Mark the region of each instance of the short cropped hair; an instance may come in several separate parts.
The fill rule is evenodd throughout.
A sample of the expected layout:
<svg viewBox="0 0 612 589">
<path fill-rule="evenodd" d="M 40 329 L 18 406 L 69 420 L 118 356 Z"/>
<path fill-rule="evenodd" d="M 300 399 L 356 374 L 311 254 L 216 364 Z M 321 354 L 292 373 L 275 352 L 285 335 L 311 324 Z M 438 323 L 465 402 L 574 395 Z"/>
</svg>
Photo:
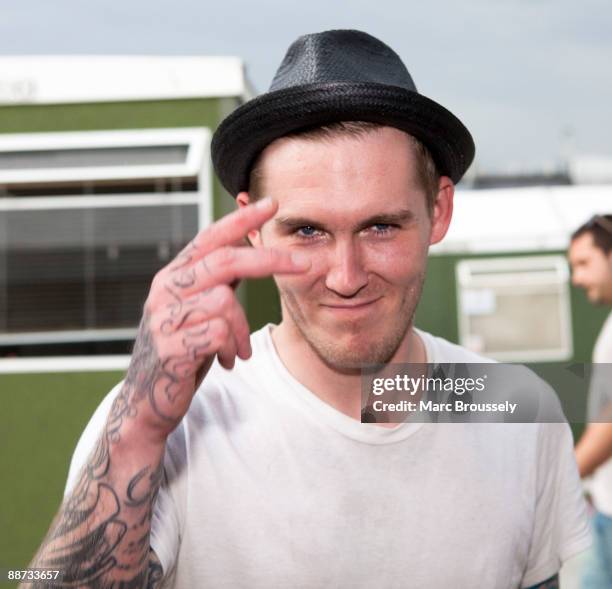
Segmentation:
<svg viewBox="0 0 612 589">
<path fill-rule="evenodd" d="M 585 223 L 575 230 L 571 237 L 571 242 L 577 238 L 588 233 L 592 236 L 594 246 L 600 249 L 607 256 L 612 250 L 612 214 L 595 215 Z"/>
<path fill-rule="evenodd" d="M 308 128 L 299 130 L 286 135 L 282 138 L 301 138 L 309 140 L 327 140 L 342 136 L 359 137 L 385 126 L 377 123 L 361 121 L 349 121 L 347 122 L 336 122 L 328 125 Z M 425 193 L 428 213 L 431 217 L 437 196 L 440 175 L 429 151 L 422 143 L 411 135 L 406 133 L 414 150 L 418 180 Z M 262 197 L 261 190 L 261 182 L 262 178 L 261 161 L 262 154 L 260 153 L 251 168 L 249 179 L 249 195 L 251 201 L 255 201 Z"/>
</svg>

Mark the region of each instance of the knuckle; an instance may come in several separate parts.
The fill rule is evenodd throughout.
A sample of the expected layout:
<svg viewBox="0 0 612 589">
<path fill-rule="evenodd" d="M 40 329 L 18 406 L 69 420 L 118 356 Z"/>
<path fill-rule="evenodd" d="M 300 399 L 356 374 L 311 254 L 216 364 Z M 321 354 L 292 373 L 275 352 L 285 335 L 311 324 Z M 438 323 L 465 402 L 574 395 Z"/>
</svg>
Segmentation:
<svg viewBox="0 0 612 589">
<path fill-rule="evenodd" d="M 235 259 L 235 253 L 234 249 L 228 246 L 225 246 L 216 251 L 218 256 L 217 260 L 220 265 L 228 265 L 232 263 Z"/>
<path fill-rule="evenodd" d="M 153 278 L 149 292 L 143 306 L 143 311 L 153 315 L 157 314 L 165 299 L 165 292 L 163 284 L 163 278 L 157 276 Z"/>
<path fill-rule="evenodd" d="M 276 249 L 266 249 L 266 261 L 270 264 L 276 264 L 280 262 L 284 261 L 287 254 Z"/>
<path fill-rule="evenodd" d="M 248 332 L 248 323 L 247 319 L 246 314 L 241 304 L 238 303 L 234 308 L 235 317 L 238 328 L 242 330 L 242 331 L 247 330 Z"/>
<path fill-rule="evenodd" d="M 216 294 L 219 305 L 222 310 L 227 310 L 231 305 L 233 301 L 234 295 L 232 289 L 227 285 L 218 285 Z"/>
<path fill-rule="evenodd" d="M 203 229 L 200 232 L 197 236 L 199 245 L 206 244 L 206 245 L 218 234 L 220 222 L 222 221 L 223 217 L 215 220 L 209 224 Z"/>
<path fill-rule="evenodd" d="M 216 324 L 215 329 L 215 338 L 221 347 L 227 339 L 229 335 L 229 328 L 226 321 L 222 319 L 219 319 Z"/>
<path fill-rule="evenodd" d="M 163 284 L 165 280 L 165 274 L 164 269 L 160 269 L 154 276 L 151 283 L 151 291 L 157 291 L 161 289 Z"/>
<path fill-rule="evenodd" d="M 269 248 L 267 251 L 270 258 L 274 260 L 279 259 L 277 258 L 283 257 L 284 252 L 280 251 L 279 249 L 273 248 Z"/>
</svg>

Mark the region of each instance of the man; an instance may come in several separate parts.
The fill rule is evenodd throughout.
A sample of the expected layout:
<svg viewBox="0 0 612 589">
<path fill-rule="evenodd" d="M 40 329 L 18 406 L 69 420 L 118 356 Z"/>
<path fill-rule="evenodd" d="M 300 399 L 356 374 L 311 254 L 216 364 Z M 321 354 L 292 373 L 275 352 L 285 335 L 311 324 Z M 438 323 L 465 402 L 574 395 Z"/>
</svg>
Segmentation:
<svg viewBox="0 0 612 589">
<path fill-rule="evenodd" d="M 154 279 L 126 379 L 102 403 L 83 434 L 74 456 L 64 504 L 33 563 L 66 570 L 65 580 L 87 586 L 144 586 L 277 588 L 466 587 L 556 587 L 560 562 L 589 544 L 570 431 L 566 424 L 432 424 L 405 422 L 393 427 L 361 422 L 361 369 L 365 364 L 481 362 L 482 358 L 412 326 L 425 274 L 428 246 L 443 239 L 452 216 L 454 187 L 474 158 L 471 134 L 452 113 L 418 93 L 401 59 L 381 41 L 359 31 L 329 31 L 299 38 L 290 48 L 268 92 L 239 108 L 221 124 L 212 142 L 213 163 L 223 184 L 236 199 L 240 209 L 204 231 Z M 239 279 L 273 274 L 281 296 L 282 322 L 251 335 L 232 288 Z M 254 247 L 239 247 L 246 236 Z"/>
<path fill-rule="evenodd" d="M 594 365 L 590 387 L 588 413 L 589 424 L 576 447 L 576 457 L 581 477 L 593 476 L 589 486 L 596 512 L 592 522 L 594 543 L 590 560 L 585 568 L 583 583 L 584 589 L 606 588 L 612 586 L 612 365 L 612 313 L 610 313 L 600 333 L 594 348 L 593 357 Z M 612 215 L 596 215 L 586 223 L 577 229 L 572 236 L 569 252 L 573 284 L 584 289 L 591 303 L 612 306 Z"/>
</svg>

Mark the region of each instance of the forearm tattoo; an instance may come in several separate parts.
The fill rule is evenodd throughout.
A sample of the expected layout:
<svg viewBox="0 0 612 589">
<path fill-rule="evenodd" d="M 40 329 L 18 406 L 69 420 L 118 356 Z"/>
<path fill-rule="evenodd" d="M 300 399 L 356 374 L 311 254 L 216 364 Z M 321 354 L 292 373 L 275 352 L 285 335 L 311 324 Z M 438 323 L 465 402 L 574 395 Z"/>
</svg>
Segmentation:
<svg viewBox="0 0 612 589">
<path fill-rule="evenodd" d="M 163 475 L 162 462 L 137 464 L 132 473 L 126 476 L 125 467 L 115 451 L 126 432 L 125 427 L 128 421 L 138 419 L 138 426 L 147 425 L 154 432 L 161 432 L 159 439 L 165 439 L 186 412 L 200 375 L 211 358 L 208 314 L 206 299 L 212 288 L 194 288 L 197 278 L 210 277 L 210 271 L 204 259 L 192 262 L 198 248 L 192 243 L 161 275 L 162 279 L 152 289 L 152 307 L 146 305 L 127 374 L 122 387 L 112 405 L 102 434 L 72 493 L 62 506 L 32 564 L 35 568 L 48 568 L 62 571 L 61 581 L 36 583 L 32 586 L 80 587 L 124 589 L 156 586 L 161 578 L 161 566 L 158 560 L 149 560 L 149 535 L 154 503 Z"/>
<path fill-rule="evenodd" d="M 149 536 L 154 503 L 163 475 L 162 463 L 143 465 L 123 484 L 117 482 L 117 476 L 113 471 L 112 445 L 121 441 L 122 427 L 126 419 L 133 419 L 137 414 L 140 406 L 148 397 L 160 365 L 153 346 L 146 333 L 146 316 L 141 327 L 141 337 L 134 351 L 137 359 L 128 373 L 124 385 L 114 401 L 104 430 L 72 493 L 62 506 L 31 567 L 61 570 L 61 581 L 34 583 L 33 587 L 81 587 L 122 589 L 146 587 L 148 577 L 153 582 L 162 576 L 159 561 L 147 567 L 150 549 Z"/>
</svg>

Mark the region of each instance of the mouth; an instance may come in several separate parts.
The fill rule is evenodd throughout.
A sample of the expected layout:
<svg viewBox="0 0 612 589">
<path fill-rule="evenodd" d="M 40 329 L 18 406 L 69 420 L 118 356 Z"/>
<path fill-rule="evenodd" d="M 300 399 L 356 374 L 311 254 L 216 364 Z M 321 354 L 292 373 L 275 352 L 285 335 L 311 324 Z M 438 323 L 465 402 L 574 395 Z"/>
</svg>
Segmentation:
<svg viewBox="0 0 612 589">
<path fill-rule="evenodd" d="M 367 301 L 355 303 L 343 303 L 321 304 L 321 307 L 334 313 L 344 315 L 352 315 L 367 312 L 379 301 L 381 297 Z"/>
</svg>

